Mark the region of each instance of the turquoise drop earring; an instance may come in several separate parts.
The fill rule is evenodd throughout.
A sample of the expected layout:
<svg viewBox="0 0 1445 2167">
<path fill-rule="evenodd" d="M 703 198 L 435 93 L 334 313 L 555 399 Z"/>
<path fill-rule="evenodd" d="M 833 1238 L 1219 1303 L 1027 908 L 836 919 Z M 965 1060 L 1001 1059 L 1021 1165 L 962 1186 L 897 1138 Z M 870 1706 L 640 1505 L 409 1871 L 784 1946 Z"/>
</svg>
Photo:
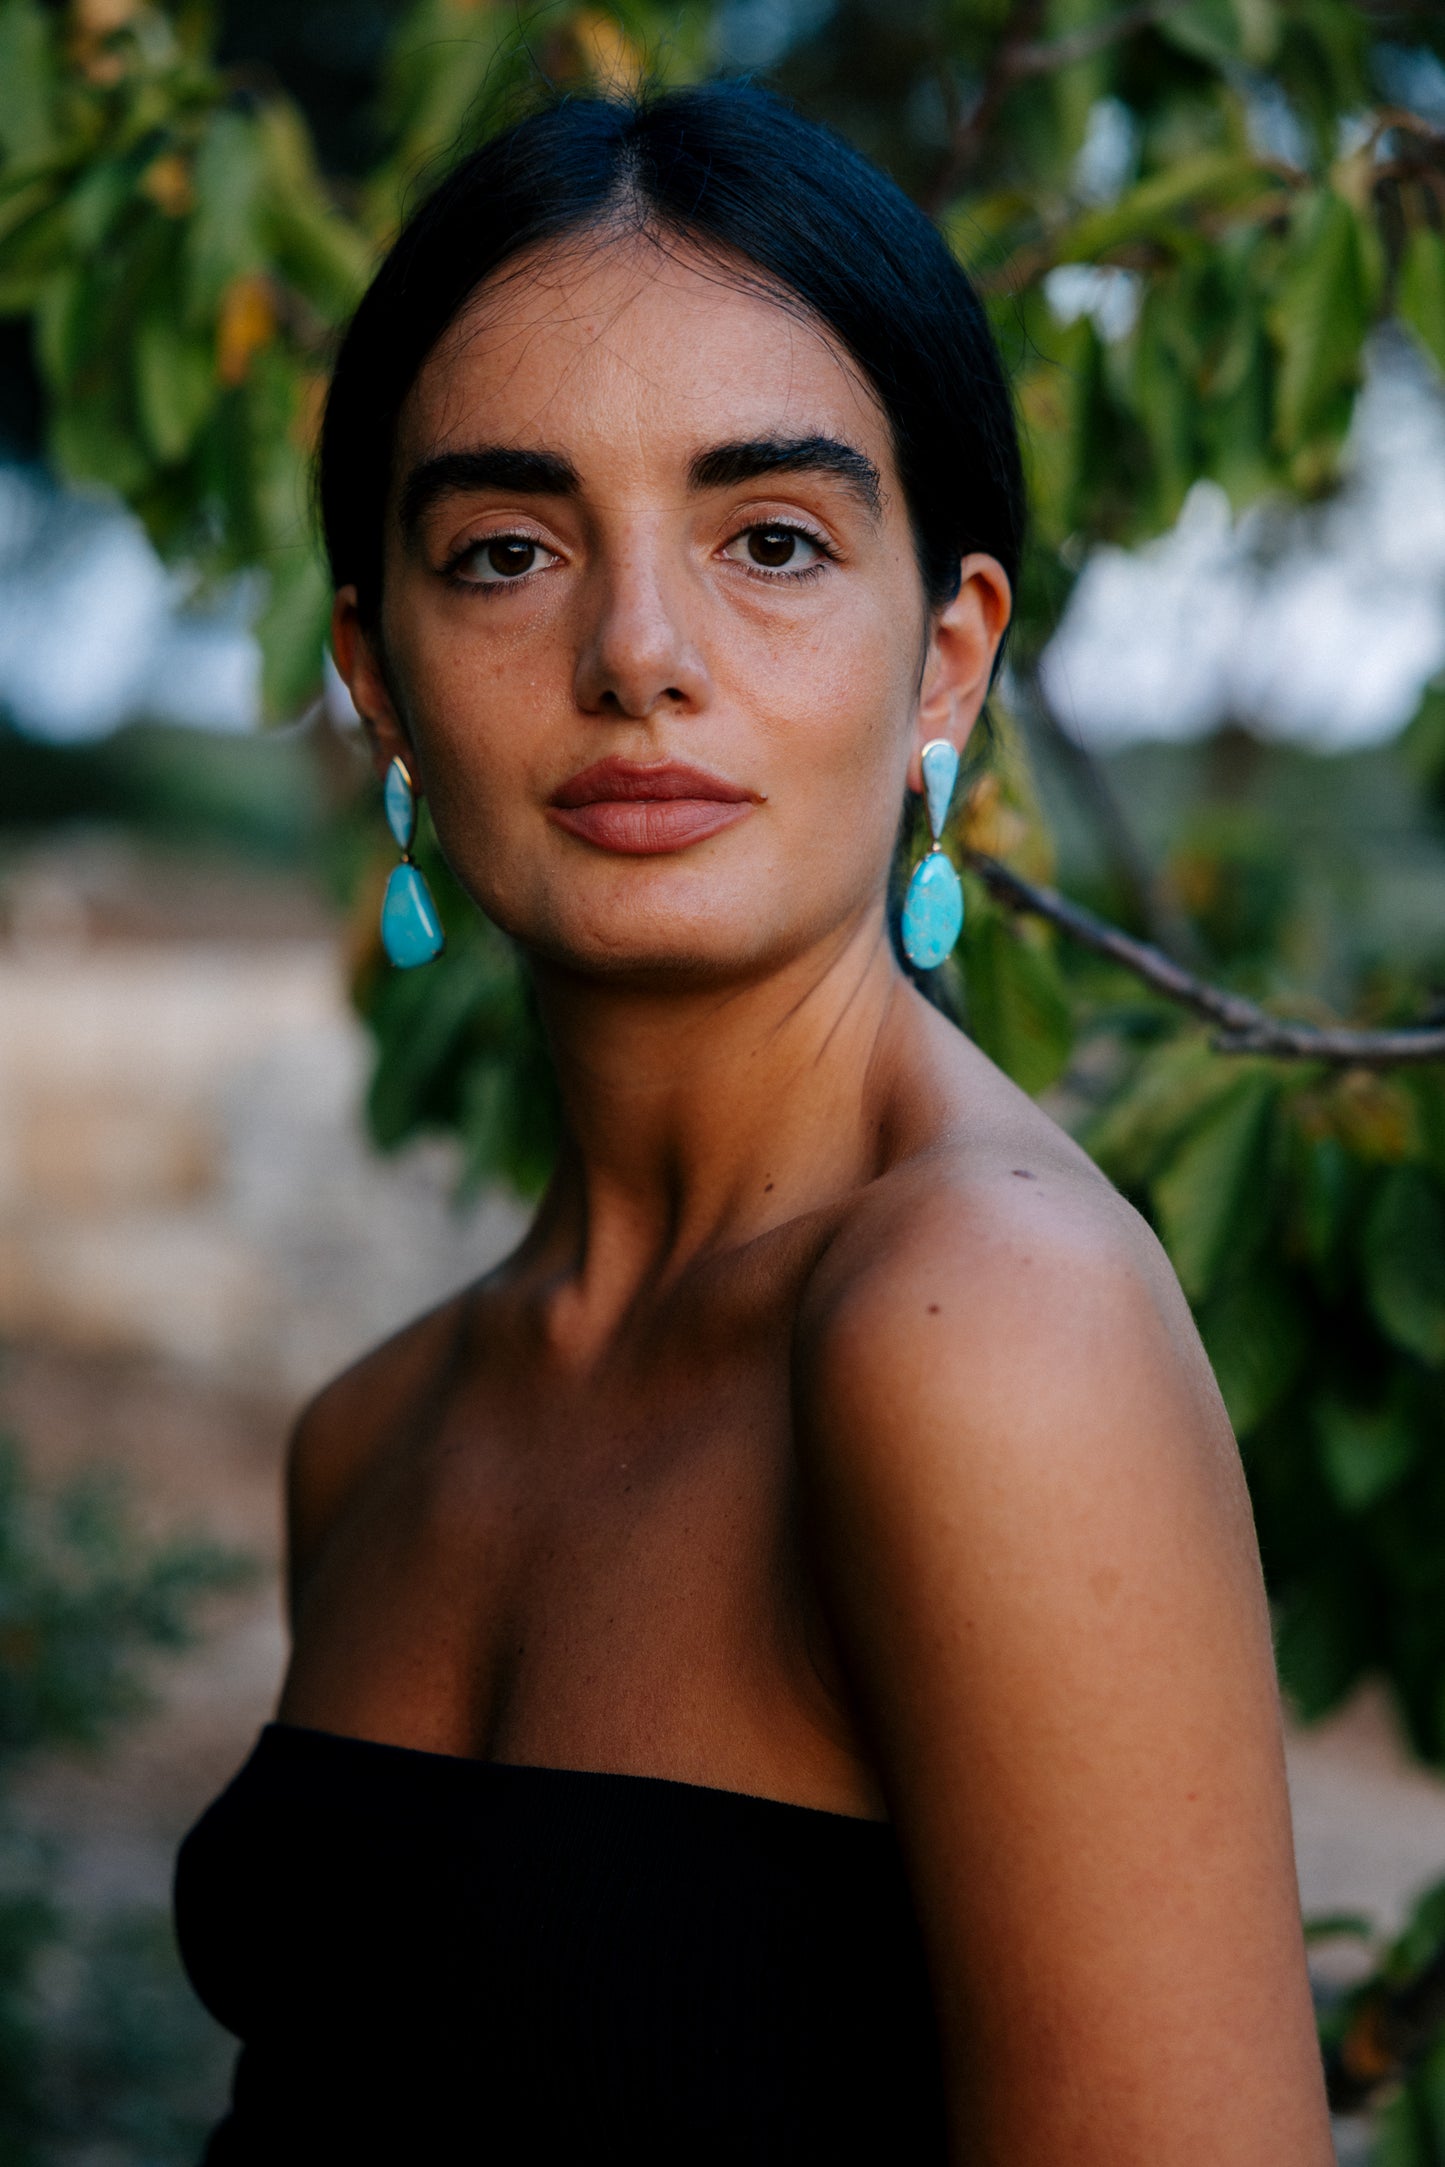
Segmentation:
<svg viewBox="0 0 1445 2167">
<path fill-rule="evenodd" d="M 391 761 L 384 780 L 384 807 L 388 825 L 403 855 L 387 880 L 381 911 L 381 937 L 386 952 L 393 964 L 406 969 L 430 962 L 441 952 L 445 939 L 433 899 L 423 876 L 410 857 L 417 824 L 417 799 L 411 776 L 399 756 Z"/>
<path fill-rule="evenodd" d="M 941 848 L 941 837 L 959 771 L 959 752 L 948 740 L 941 739 L 928 742 L 920 753 L 924 789 L 933 846 L 916 867 L 907 889 L 902 916 L 902 945 L 910 961 L 921 970 L 935 969 L 955 946 L 963 922 L 964 902 L 960 877 Z"/>
</svg>

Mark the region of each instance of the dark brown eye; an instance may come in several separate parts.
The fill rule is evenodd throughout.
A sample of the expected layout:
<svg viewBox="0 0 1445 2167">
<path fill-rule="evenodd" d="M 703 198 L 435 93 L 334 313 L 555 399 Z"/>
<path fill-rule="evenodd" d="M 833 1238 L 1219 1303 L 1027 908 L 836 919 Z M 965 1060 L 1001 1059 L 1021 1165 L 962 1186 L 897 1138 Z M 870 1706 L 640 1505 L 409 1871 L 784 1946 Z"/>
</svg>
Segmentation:
<svg viewBox="0 0 1445 2167">
<path fill-rule="evenodd" d="M 484 539 L 466 547 L 454 561 L 451 575 L 463 584 L 492 588 L 519 581 L 527 575 L 549 568 L 558 561 L 557 554 L 535 538 L 527 535 L 502 533 Z"/>
<path fill-rule="evenodd" d="M 748 554 L 756 564 L 772 569 L 781 569 L 789 565 L 801 536 L 790 528 L 761 526 L 748 531 Z"/>
<path fill-rule="evenodd" d="M 534 541 L 520 537 L 499 537 L 485 545 L 484 555 L 487 567 L 503 578 L 520 576 L 533 569 L 538 547 Z"/>
</svg>

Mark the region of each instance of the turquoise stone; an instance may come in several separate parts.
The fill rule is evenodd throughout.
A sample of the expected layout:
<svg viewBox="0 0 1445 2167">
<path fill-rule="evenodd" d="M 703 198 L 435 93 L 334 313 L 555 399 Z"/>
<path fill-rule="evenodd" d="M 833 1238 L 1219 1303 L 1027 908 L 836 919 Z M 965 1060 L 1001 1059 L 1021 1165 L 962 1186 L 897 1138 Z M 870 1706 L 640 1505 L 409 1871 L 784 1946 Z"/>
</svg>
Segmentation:
<svg viewBox="0 0 1445 2167">
<path fill-rule="evenodd" d="M 940 851 L 932 851 L 919 863 L 910 880 L 902 915 L 902 943 L 909 960 L 919 969 L 934 969 L 953 949 L 963 922 L 964 908 L 962 888 L 958 875 L 948 858 Z"/>
<path fill-rule="evenodd" d="M 389 828 L 399 847 L 404 852 L 410 849 L 415 834 L 417 815 L 416 798 L 406 772 L 399 759 L 393 759 L 387 769 L 384 784 L 384 809 Z"/>
<path fill-rule="evenodd" d="M 381 913 L 381 937 L 388 957 L 397 967 L 412 968 L 434 960 L 444 945 L 444 935 L 432 896 L 421 873 L 410 862 L 395 866 L 387 882 Z"/>
<path fill-rule="evenodd" d="M 925 795 L 932 836 L 935 842 L 940 838 L 958 777 L 960 758 L 957 749 L 947 740 L 932 740 L 922 748 L 921 763 Z"/>
</svg>

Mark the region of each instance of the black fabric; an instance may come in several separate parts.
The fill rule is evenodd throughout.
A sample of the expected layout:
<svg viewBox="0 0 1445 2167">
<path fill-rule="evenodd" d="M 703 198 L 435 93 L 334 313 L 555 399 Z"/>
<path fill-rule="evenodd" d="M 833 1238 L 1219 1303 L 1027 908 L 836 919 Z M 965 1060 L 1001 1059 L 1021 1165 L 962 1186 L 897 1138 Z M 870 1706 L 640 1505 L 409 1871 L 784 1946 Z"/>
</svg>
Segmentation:
<svg viewBox="0 0 1445 2167">
<path fill-rule="evenodd" d="M 271 1724 L 238 1775 L 185 1839 L 176 1868 L 176 1916 L 182 1955 L 199 1996 L 241 2042 L 230 2112 L 211 2139 L 205 2167 L 283 2167 L 283 2163 L 619 2162 L 674 2167 L 940 2167 L 945 2155 L 936 2033 L 914 1916 L 891 1828 L 839 1815 L 665 1780 L 486 1764 Z"/>
</svg>

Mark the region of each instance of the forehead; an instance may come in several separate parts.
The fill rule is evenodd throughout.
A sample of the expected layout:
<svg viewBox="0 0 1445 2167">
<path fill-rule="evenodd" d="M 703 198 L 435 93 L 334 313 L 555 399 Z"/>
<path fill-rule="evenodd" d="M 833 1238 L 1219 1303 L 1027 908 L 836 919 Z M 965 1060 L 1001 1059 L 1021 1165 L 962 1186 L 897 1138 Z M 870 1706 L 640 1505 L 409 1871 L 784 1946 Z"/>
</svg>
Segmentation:
<svg viewBox="0 0 1445 2167">
<path fill-rule="evenodd" d="M 589 459 L 625 456 L 686 463 L 699 444 L 772 435 L 827 434 L 852 442 L 892 479 L 891 431 L 875 393 L 837 340 L 798 300 L 768 291 L 745 266 L 735 269 L 686 243 L 633 234 L 573 237 L 517 259 L 473 297 L 429 355 L 404 405 L 398 432 L 399 465 L 478 440 L 566 447 L 585 477 Z"/>
</svg>

